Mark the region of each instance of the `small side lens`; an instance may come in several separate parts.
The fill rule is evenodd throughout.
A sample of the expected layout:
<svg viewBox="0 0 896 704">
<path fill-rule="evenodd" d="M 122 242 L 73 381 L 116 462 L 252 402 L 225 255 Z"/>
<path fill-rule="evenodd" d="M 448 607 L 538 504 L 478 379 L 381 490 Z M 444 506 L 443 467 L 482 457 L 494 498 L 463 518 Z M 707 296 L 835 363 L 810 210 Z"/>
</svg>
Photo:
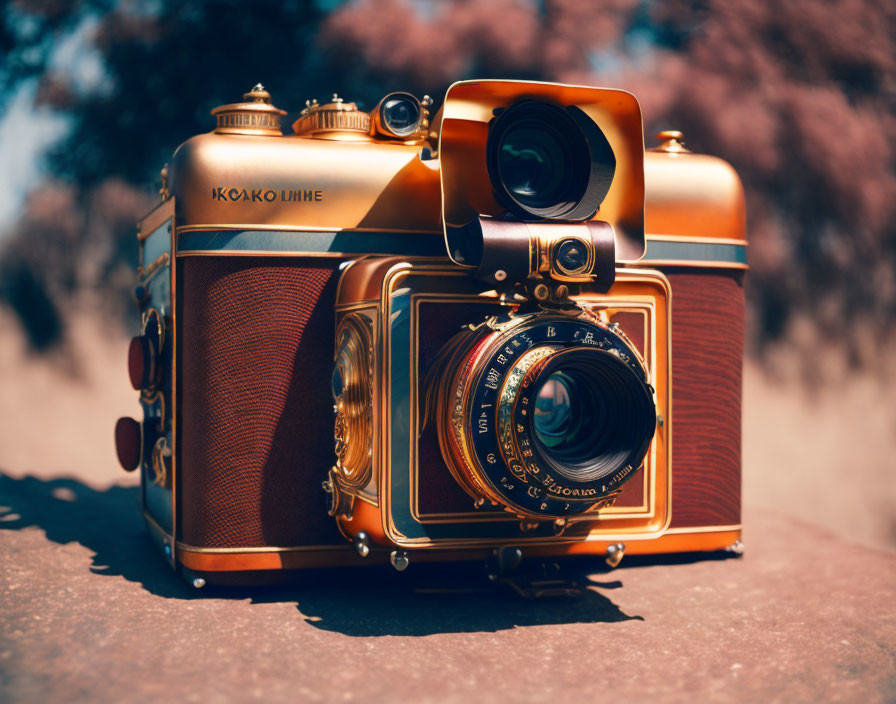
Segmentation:
<svg viewBox="0 0 896 704">
<path fill-rule="evenodd" d="M 589 254 L 587 246 L 579 240 L 575 239 L 566 239 L 560 241 L 555 250 L 555 258 L 557 266 L 563 273 L 570 274 L 579 273 L 584 270 L 588 262 Z"/>
<path fill-rule="evenodd" d="M 380 115 L 383 126 L 390 132 L 396 136 L 402 137 L 414 134 L 419 128 L 422 113 L 420 104 L 413 96 L 401 94 L 385 99 L 380 107 Z"/>
</svg>

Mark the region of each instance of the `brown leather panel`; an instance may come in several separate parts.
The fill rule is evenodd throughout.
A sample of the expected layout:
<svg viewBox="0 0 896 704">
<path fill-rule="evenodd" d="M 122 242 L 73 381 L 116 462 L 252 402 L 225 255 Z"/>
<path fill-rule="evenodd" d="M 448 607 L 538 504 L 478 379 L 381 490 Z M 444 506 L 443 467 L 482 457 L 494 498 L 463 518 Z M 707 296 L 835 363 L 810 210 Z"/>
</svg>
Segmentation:
<svg viewBox="0 0 896 704">
<path fill-rule="evenodd" d="M 178 338 L 180 350 L 179 522 L 182 541 L 198 547 L 291 546 L 344 543 L 333 519 L 327 515 L 321 485 L 333 461 L 333 417 L 330 387 L 333 352 L 336 261 L 297 258 L 191 257 L 180 260 Z"/>
<path fill-rule="evenodd" d="M 430 420 L 418 443 L 419 491 L 419 510 L 421 514 L 448 513 L 473 513 L 473 500 L 461 487 L 452 476 L 442 457 L 434 420 Z M 459 303 L 424 303 L 420 305 L 419 330 L 419 345 L 420 379 L 425 379 L 441 348 L 465 324 L 479 322 L 492 311 L 485 306 Z M 423 408 L 425 388 L 418 388 L 418 408 Z M 495 511 L 502 513 L 502 508 L 483 508 L 482 512 Z"/>
<path fill-rule="evenodd" d="M 742 367 L 744 336 L 744 292 L 741 271 L 713 270 L 697 273 L 692 270 L 668 269 L 666 273 L 672 285 L 672 527 L 740 524 L 741 517 L 741 421 Z"/>
</svg>

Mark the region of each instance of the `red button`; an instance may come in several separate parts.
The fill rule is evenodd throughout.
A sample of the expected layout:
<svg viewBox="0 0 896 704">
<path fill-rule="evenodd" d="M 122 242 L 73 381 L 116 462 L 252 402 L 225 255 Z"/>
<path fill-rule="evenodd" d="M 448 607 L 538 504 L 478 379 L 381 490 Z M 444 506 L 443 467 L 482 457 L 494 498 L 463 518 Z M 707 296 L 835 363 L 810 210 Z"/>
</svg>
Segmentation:
<svg viewBox="0 0 896 704">
<path fill-rule="evenodd" d="M 119 462 L 125 471 L 132 471 L 139 467 L 142 441 L 142 433 L 140 424 L 135 420 L 129 417 L 118 418 L 115 428 L 115 442 L 117 455 Z"/>
<path fill-rule="evenodd" d="M 136 336 L 130 342 L 128 353 L 128 372 L 130 381 L 134 390 L 140 390 L 151 387 L 157 382 L 156 375 L 156 356 L 151 341 L 145 336 Z"/>
</svg>

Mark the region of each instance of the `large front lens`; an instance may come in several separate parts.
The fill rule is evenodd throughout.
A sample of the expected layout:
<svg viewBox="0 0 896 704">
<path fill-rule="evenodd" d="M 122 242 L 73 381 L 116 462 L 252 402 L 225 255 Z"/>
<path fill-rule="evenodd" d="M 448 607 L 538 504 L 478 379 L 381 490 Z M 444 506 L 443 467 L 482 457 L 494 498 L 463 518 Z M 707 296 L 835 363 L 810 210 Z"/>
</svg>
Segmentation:
<svg viewBox="0 0 896 704">
<path fill-rule="evenodd" d="M 558 354 L 543 366 L 535 389 L 535 408 L 531 422 L 536 446 L 544 462 L 560 475 L 570 480 L 581 482 L 595 481 L 616 471 L 634 456 L 640 455 L 652 436 L 655 419 L 654 406 L 645 385 L 616 357 L 596 350 L 580 349 Z"/>
<path fill-rule="evenodd" d="M 481 507 L 481 499 L 506 507 L 516 514 L 536 517 L 577 515 L 614 496 L 619 487 L 640 468 L 656 429 L 656 410 L 647 373 L 636 350 L 613 331 L 583 318 L 567 318 L 536 313 L 509 320 L 506 327 L 486 332 L 480 328 L 462 330 L 443 348 L 429 378 L 440 380 L 437 388 L 426 393 L 435 413 L 441 453 L 453 477 Z"/>
<path fill-rule="evenodd" d="M 590 172 L 590 148 L 585 135 L 566 110 L 556 105 L 534 101 L 525 101 L 510 108 L 496 120 L 489 135 L 488 164 L 490 175 L 498 197 L 509 210 L 524 218 L 561 218 L 569 216 L 583 199 L 589 184 Z"/>
<path fill-rule="evenodd" d="M 529 207 L 539 209 L 548 208 L 576 196 L 572 188 L 569 161 L 557 136 L 546 131 L 526 126 L 509 129 L 500 145 L 499 168 L 505 187 L 516 200 Z"/>
</svg>

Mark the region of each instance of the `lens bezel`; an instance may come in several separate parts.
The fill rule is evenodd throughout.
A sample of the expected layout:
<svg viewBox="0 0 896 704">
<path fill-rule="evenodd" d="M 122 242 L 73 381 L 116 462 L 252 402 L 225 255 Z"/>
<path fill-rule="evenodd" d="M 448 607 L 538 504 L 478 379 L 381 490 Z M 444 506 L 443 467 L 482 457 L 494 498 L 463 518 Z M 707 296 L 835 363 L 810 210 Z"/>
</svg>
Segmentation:
<svg viewBox="0 0 896 704">
<path fill-rule="evenodd" d="M 595 215 L 608 192 L 615 174 L 616 158 L 606 137 L 594 121 L 576 106 L 564 107 L 554 103 L 531 99 L 524 99 L 501 111 L 490 124 L 486 147 L 486 165 L 496 200 L 513 216 L 522 220 L 585 221 Z M 510 136 L 523 129 L 533 130 L 560 148 L 566 159 L 563 164 L 565 183 L 562 189 L 542 205 L 531 199 L 519 197 L 508 184 L 502 158 L 502 151 Z"/>
<path fill-rule="evenodd" d="M 516 408 L 534 407 L 540 391 L 555 373 L 563 372 L 577 380 L 583 387 L 579 393 L 587 393 L 599 418 L 577 438 L 575 449 L 562 445 L 550 448 L 543 442 L 537 429 L 535 413 L 529 414 L 525 429 L 519 436 L 527 439 L 540 462 L 570 482 L 583 483 L 600 482 L 628 467 L 635 469 L 640 465 L 653 437 L 656 421 L 655 407 L 648 387 L 619 357 L 619 353 L 591 347 L 567 348 L 545 359 L 541 365 L 530 371 L 530 375 L 537 375 L 521 396 Z M 517 422 L 525 422 L 528 416 L 518 413 Z"/>
<path fill-rule="evenodd" d="M 384 135 L 404 139 L 412 137 L 420 131 L 421 125 L 424 118 L 424 110 L 421 101 L 411 94 L 404 92 L 394 92 L 385 96 L 381 101 L 377 110 L 377 118 L 376 122 L 380 130 Z M 386 116 L 386 107 L 388 103 L 395 100 L 403 100 L 415 105 L 417 112 L 417 118 L 416 122 L 409 126 L 399 129 L 390 124 Z"/>
<path fill-rule="evenodd" d="M 643 450 L 646 454 L 655 433 L 656 412 L 645 369 L 637 353 L 619 335 L 586 319 L 533 314 L 517 321 L 506 330 L 493 333 L 475 342 L 471 340 L 461 358 L 456 359 L 457 370 L 444 387 L 443 401 L 451 408 L 440 420 L 440 444 L 451 474 L 473 496 L 485 496 L 519 514 L 542 518 L 580 514 L 615 491 L 640 468 L 644 455 L 636 456 L 642 448 L 634 449 L 630 460 L 613 471 L 591 481 L 568 480 L 549 468 L 533 443 L 525 410 L 535 404 L 520 401 L 530 391 L 544 360 L 570 350 L 585 350 L 590 354 L 612 355 L 632 376 L 634 384 L 641 384 L 650 406 L 650 432 Z"/>
</svg>

